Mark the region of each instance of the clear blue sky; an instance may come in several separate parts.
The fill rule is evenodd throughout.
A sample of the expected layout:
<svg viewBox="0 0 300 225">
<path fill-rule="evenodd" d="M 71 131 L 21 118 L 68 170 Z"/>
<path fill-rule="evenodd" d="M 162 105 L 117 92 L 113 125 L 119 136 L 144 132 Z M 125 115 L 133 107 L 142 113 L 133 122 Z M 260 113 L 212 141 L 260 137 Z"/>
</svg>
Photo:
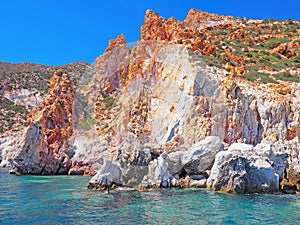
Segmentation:
<svg viewBox="0 0 300 225">
<path fill-rule="evenodd" d="M 166 18 L 173 16 L 177 19 L 182 20 L 185 18 L 190 8 L 195 8 L 207 12 L 233 16 L 260 19 L 266 19 L 270 18 L 279 19 L 291 19 L 300 20 L 300 0 L 253 0 L 249 1 L 235 0 L 156 0 L 137 1 L 129 0 L 124 1 L 118 0 L 3 0 L 0 4 L 0 19 L 1 23 L 0 32 L 0 61 L 16 63 L 23 62 L 30 62 L 51 65 L 60 65 L 80 61 L 92 63 L 96 57 L 102 54 L 108 44 L 108 40 L 116 38 L 116 36 L 122 33 L 126 36 L 127 42 L 132 42 L 137 40 L 140 36 L 140 27 L 143 23 L 144 16 L 147 9 L 151 9 Z"/>
</svg>

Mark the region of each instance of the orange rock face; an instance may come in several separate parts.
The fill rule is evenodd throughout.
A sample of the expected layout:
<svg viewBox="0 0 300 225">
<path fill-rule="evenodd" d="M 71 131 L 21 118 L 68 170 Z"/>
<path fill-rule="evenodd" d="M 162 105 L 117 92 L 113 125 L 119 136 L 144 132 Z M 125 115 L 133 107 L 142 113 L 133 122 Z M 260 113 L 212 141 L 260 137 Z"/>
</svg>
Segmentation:
<svg viewBox="0 0 300 225">
<path fill-rule="evenodd" d="M 200 36 L 205 36 L 201 33 L 205 30 L 199 31 L 199 25 L 207 26 L 208 20 L 216 21 L 220 18 L 216 15 L 202 12 L 192 9 L 187 16 L 186 20 L 182 22 L 178 21 L 173 18 L 167 19 L 167 20 L 150 10 L 147 11 L 145 18 L 145 22 L 141 29 L 142 40 L 149 41 L 162 41 L 178 43 L 187 45 L 188 48 L 196 53 L 199 53 L 208 56 L 215 56 L 217 51 L 216 46 L 212 45 L 209 40 L 205 40 Z"/>
<path fill-rule="evenodd" d="M 240 76 L 246 74 L 247 71 L 246 70 L 244 66 L 238 67 L 233 66 L 228 63 L 226 63 L 225 68 L 225 69 L 229 69 L 230 73 L 233 75 L 238 75 Z"/>
<path fill-rule="evenodd" d="M 227 48 L 226 50 L 226 54 L 230 57 L 230 59 L 236 63 L 241 66 L 241 65 L 245 64 L 244 63 L 243 59 L 240 58 L 232 54 L 231 50 L 229 49 L 231 48 Z"/>
<path fill-rule="evenodd" d="M 116 40 L 110 40 L 109 42 L 109 46 L 106 50 L 106 52 L 107 52 L 117 47 L 124 46 L 126 45 L 126 40 L 124 35 L 122 34 L 118 36 Z"/>
<path fill-rule="evenodd" d="M 28 120 L 29 125 L 25 141 L 21 150 L 16 156 L 14 160 L 16 170 L 21 173 L 30 174 L 66 174 L 71 166 L 71 162 L 70 157 L 72 156 L 71 147 L 71 142 L 73 135 L 73 119 L 72 115 L 73 111 L 74 95 L 74 90 L 73 83 L 71 82 L 67 73 L 60 71 L 56 71 L 50 81 L 50 88 L 47 95 L 45 97 L 42 106 L 37 110 L 30 114 Z"/>
<path fill-rule="evenodd" d="M 281 83 L 282 84 L 268 84 L 268 87 L 274 89 L 274 91 L 275 91 L 280 94 L 283 95 L 291 94 L 292 90 L 291 87 L 288 86 Z"/>
<path fill-rule="evenodd" d="M 293 50 L 289 48 L 288 44 L 284 43 L 286 44 L 282 44 L 278 46 L 278 47 L 273 50 L 274 53 L 277 53 L 282 55 L 286 57 L 287 58 L 291 58 L 291 57 L 296 55 L 296 52 Z"/>
<path fill-rule="evenodd" d="M 142 38 L 144 40 L 165 40 L 166 38 L 166 33 L 164 27 L 163 28 L 164 19 L 156 13 L 150 10 L 149 9 L 146 13 L 145 19 L 145 23 L 143 27 L 141 28 Z"/>
</svg>

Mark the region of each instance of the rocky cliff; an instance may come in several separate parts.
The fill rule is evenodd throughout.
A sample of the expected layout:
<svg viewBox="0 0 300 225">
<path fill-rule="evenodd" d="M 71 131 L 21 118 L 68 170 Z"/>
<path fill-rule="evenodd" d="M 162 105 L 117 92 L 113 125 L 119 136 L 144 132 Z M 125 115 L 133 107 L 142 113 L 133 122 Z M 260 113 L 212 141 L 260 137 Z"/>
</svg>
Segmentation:
<svg viewBox="0 0 300 225">
<path fill-rule="evenodd" d="M 71 144 L 73 137 L 73 120 L 74 98 L 74 89 L 73 84 L 70 80 L 68 74 L 61 71 L 56 71 L 50 81 L 50 88 L 43 100 L 42 106 L 38 109 L 30 113 L 28 121 L 29 126 L 27 130 L 25 138 L 20 150 L 16 155 L 14 159 L 14 166 L 17 172 L 24 174 L 43 174 L 47 175 L 52 174 L 67 174 L 72 164 L 70 159 L 73 155 Z"/>
<path fill-rule="evenodd" d="M 89 182 L 89 188 L 101 190 L 122 185 L 138 185 L 139 190 L 164 187 L 209 187 L 219 191 L 243 193 L 283 191 L 289 193 L 296 193 L 299 189 L 300 98 L 299 57 L 300 53 L 299 36 L 300 21 L 268 21 L 240 19 L 210 14 L 195 10 L 191 10 L 184 21 L 178 21 L 173 18 L 165 19 L 148 9 L 145 18 L 145 23 L 141 29 L 141 39 L 133 46 L 128 46 L 124 35 L 118 36 L 116 40 L 112 40 L 103 55 L 96 59 L 93 72 L 75 93 L 81 98 L 69 99 L 72 103 L 53 108 L 55 99 L 63 101 L 64 97 L 50 95 L 53 91 L 49 90 L 47 103 L 52 96 L 48 109 L 45 104 L 38 114 L 47 111 L 39 117 L 33 115 L 25 143 L 30 143 L 30 154 L 26 152 L 25 144 L 15 160 L 17 168 L 21 171 L 31 172 L 32 162 L 38 167 L 37 173 L 64 173 L 70 168 L 71 162 L 70 140 L 74 137 L 73 148 L 75 152 L 73 157 L 74 175 L 82 167 L 100 169 L 98 174 Z M 74 114 L 80 122 L 73 133 L 70 117 L 72 104 L 79 105 L 86 109 Z M 35 124 L 41 124 L 42 132 L 36 135 L 37 129 Z M 47 114 L 51 108 L 54 114 Z M 60 89 L 65 86 L 59 83 Z M 72 97 L 71 91 L 67 96 Z"/>
<path fill-rule="evenodd" d="M 251 49 L 250 45 L 245 46 L 248 50 L 241 47 L 242 43 L 255 42 L 265 37 L 261 43 L 269 44 L 279 37 L 270 25 L 263 21 L 242 20 L 204 13 L 192 9 L 183 23 L 172 18 L 166 19 L 151 11 L 147 11 L 144 24 L 141 29 L 141 39 L 136 46 L 128 47 L 123 35 L 112 41 L 103 56 L 96 59 L 96 73 L 88 87 L 89 105 L 95 104 L 95 116 L 99 135 L 107 140 L 107 148 L 114 162 L 122 169 L 122 181 L 119 177 L 109 177 L 118 184 L 139 184 L 141 190 L 151 188 L 179 186 L 183 187 L 206 186 L 222 191 L 243 193 L 280 191 L 280 182 L 288 179 L 285 169 L 290 162 L 293 149 L 298 158 L 300 132 L 299 131 L 299 83 L 289 81 L 281 76 L 283 70 L 293 71 L 293 75 L 286 75 L 298 82 L 298 63 L 290 62 L 289 66 L 275 69 L 278 57 L 288 61 L 289 57 L 284 52 L 279 53 L 276 49 L 280 42 L 265 49 L 265 55 L 273 53 L 279 54 L 277 59 L 269 60 L 263 68 L 259 64 L 265 56 L 255 58 L 252 53 L 262 54 L 260 49 Z M 253 38 L 250 29 L 258 33 L 254 24 L 264 28 L 269 27 L 268 36 L 260 34 Z M 108 178 L 98 173 L 97 186 L 92 179 L 89 188 L 97 188 L 103 179 L 106 183 Z M 206 138 L 219 138 L 220 145 L 212 145 Z M 298 40 L 296 35 L 292 34 L 288 37 L 293 44 Z M 237 147 L 232 150 L 231 144 L 244 143 Z M 289 50 L 299 52 L 298 47 L 293 46 Z M 263 142 L 263 147 L 252 148 Z M 252 79 L 252 72 L 256 75 L 258 79 Z M 294 26 L 299 27 L 299 23 L 295 21 Z M 287 22 L 282 22 L 284 28 Z M 222 42 L 220 36 L 225 37 Z"/>
</svg>

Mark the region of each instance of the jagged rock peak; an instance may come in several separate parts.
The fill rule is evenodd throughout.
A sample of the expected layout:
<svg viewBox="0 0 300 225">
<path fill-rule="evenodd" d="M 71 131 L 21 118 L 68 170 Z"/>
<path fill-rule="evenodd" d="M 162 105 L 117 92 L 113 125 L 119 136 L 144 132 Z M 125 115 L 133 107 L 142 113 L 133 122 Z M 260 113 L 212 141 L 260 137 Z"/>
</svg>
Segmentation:
<svg viewBox="0 0 300 225">
<path fill-rule="evenodd" d="M 110 40 L 109 42 L 109 46 L 106 50 L 107 53 L 109 51 L 116 47 L 119 47 L 126 46 L 126 39 L 124 35 L 125 34 L 123 34 L 119 35 L 115 40 Z"/>
<path fill-rule="evenodd" d="M 199 31 L 204 28 L 212 26 L 222 22 L 225 19 L 232 18 L 230 17 L 219 16 L 215 14 L 206 13 L 195 9 L 191 9 L 188 14 L 185 20 L 181 22 L 176 20 L 172 17 L 168 19 L 163 18 L 159 14 L 154 12 L 151 10 L 147 10 L 144 21 L 144 24 L 141 29 L 142 37 L 143 40 L 161 40 L 170 41 L 194 38 L 194 37 L 199 36 Z"/>
<path fill-rule="evenodd" d="M 44 98 L 42 106 L 38 109 L 30 113 L 28 117 L 28 126 L 25 139 L 18 154 L 15 156 L 14 161 L 15 170 L 20 173 L 27 174 L 66 174 L 72 164 L 70 159 L 72 155 L 71 145 L 73 134 L 73 118 L 74 90 L 73 83 L 71 82 L 67 73 L 58 69 L 50 80 L 50 88 L 47 94 Z"/>
</svg>

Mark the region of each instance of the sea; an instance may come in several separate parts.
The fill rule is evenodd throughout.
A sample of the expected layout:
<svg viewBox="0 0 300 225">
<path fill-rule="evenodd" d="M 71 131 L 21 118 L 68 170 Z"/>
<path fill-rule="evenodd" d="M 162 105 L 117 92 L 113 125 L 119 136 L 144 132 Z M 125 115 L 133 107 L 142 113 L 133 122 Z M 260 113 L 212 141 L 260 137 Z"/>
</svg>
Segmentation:
<svg viewBox="0 0 300 225">
<path fill-rule="evenodd" d="M 116 192 L 112 191 L 108 194 L 87 189 L 86 187 L 90 177 L 76 176 L 17 176 L 8 174 L 8 169 L 0 169 L 0 224 L 125 224 L 232 224 L 300 224 L 300 198 L 294 195 L 272 194 L 259 194 L 243 195 L 218 193 L 207 189 L 163 189 L 141 193 L 137 191 L 129 192 Z"/>
</svg>

